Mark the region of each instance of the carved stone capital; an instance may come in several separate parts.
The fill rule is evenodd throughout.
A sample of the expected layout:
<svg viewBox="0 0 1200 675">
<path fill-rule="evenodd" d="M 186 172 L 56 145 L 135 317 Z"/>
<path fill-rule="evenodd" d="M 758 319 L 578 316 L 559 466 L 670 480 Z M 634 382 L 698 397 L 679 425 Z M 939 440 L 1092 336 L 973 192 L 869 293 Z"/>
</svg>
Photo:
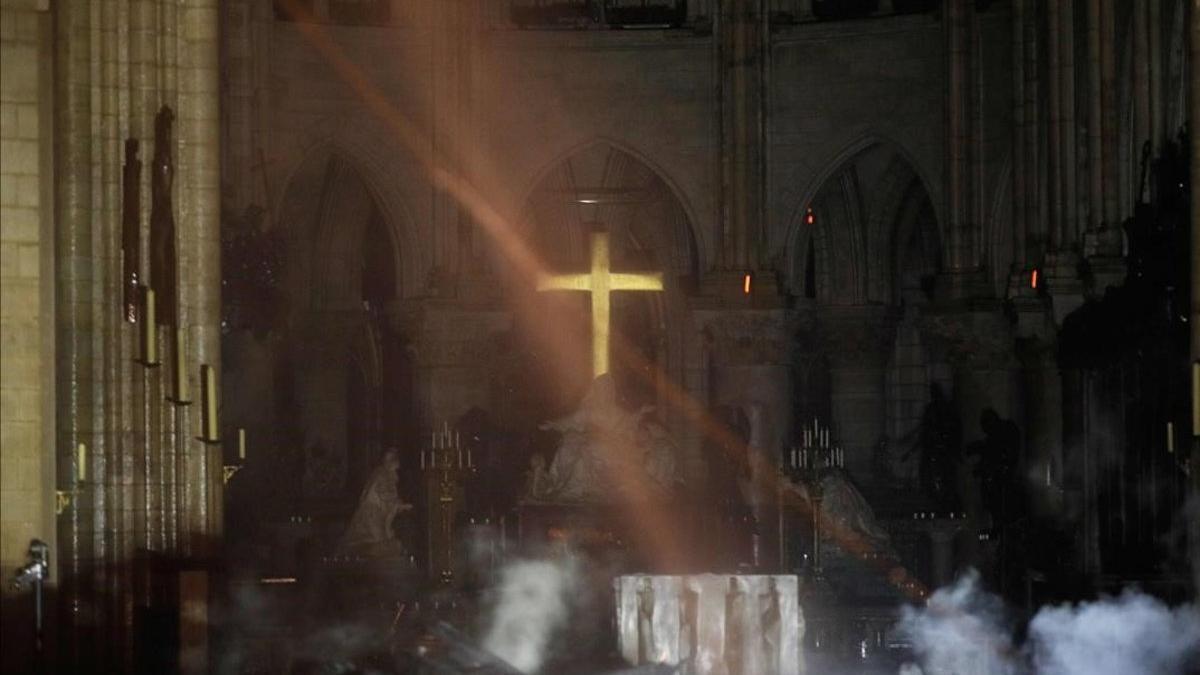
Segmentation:
<svg viewBox="0 0 1200 675">
<path fill-rule="evenodd" d="M 507 332 L 511 325 L 511 315 L 504 311 L 485 311 L 440 304 L 423 308 L 415 331 L 414 354 L 419 365 L 426 368 L 471 366 L 483 368 L 495 353 L 497 335 Z"/>
<path fill-rule="evenodd" d="M 934 352 L 957 366 L 971 367 L 976 366 L 998 367 L 1015 365 L 1015 337 L 1011 320 L 996 306 L 981 308 L 961 308 L 926 311 L 921 318 L 921 331 L 926 343 Z"/>
<path fill-rule="evenodd" d="M 899 316 L 897 308 L 883 305 L 859 305 L 855 306 L 828 306 L 820 308 L 818 318 L 820 342 L 822 348 L 835 366 L 848 364 L 883 365 L 886 361 L 894 340 L 896 326 Z"/>
<path fill-rule="evenodd" d="M 798 339 L 802 339 L 799 316 L 793 311 L 777 309 L 773 310 L 728 310 L 717 312 L 697 312 L 697 319 L 702 333 L 708 341 L 714 362 L 723 365 L 788 365 Z"/>
</svg>

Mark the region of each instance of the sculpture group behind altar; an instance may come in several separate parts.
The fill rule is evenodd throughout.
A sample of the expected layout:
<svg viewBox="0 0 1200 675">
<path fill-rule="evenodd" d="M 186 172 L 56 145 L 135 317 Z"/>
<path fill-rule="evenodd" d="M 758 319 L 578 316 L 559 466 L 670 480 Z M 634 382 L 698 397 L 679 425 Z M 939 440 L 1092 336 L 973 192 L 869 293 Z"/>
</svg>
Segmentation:
<svg viewBox="0 0 1200 675">
<path fill-rule="evenodd" d="M 560 432 L 561 438 L 557 452 L 549 464 L 539 455 L 534 456 L 526 490 L 526 501 L 564 503 L 610 503 L 620 500 L 639 502 L 669 500 L 684 482 L 680 470 L 679 449 L 664 426 L 654 418 L 651 405 L 632 411 L 626 410 L 619 402 L 613 378 L 608 373 L 595 378 L 577 409 L 569 415 L 545 424 L 541 428 Z"/>
</svg>

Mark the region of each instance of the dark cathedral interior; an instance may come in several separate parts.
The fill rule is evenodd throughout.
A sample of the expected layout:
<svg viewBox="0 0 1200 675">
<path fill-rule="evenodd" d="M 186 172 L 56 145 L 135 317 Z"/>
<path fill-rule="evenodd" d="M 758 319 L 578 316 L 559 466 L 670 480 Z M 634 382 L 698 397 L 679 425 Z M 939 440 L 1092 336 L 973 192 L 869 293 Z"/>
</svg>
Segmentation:
<svg viewBox="0 0 1200 675">
<path fill-rule="evenodd" d="M 1200 150 L 1200 3 L 1181 0 L 0 0 L 0 662 L 4 673 L 556 675 L 1181 675 L 1200 672 L 1200 210 L 1192 165 Z"/>
</svg>

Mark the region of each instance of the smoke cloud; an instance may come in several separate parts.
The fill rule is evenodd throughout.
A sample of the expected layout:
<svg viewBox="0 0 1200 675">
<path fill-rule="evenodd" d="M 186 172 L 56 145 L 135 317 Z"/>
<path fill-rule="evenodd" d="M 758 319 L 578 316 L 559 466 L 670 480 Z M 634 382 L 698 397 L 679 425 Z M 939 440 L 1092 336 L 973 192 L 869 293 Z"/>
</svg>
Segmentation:
<svg viewBox="0 0 1200 675">
<path fill-rule="evenodd" d="M 1031 621 L 1024 645 L 1014 644 L 1000 599 L 980 589 L 978 574 L 971 570 L 953 585 L 934 592 L 925 608 L 905 608 L 898 628 L 911 642 L 919 664 L 905 664 L 900 675 L 1110 675 L 1182 675 L 1200 664 L 1200 608 L 1193 604 L 1172 608 L 1153 597 L 1129 589 L 1117 598 L 1106 598 L 1092 602 L 1041 608 Z"/>
<path fill-rule="evenodd" d="M 570 597 L 577 585 L 577 572 L 574 564 L 568 560 L 527 560 L 514 562 L 501 569 L 494 593 L 494 607 L 484 638 L 484 647 L 523 673 L 536 673 L 546 660 L 551 642 L 565 625 L 570 613 Z"/>
<path fill-rule="evenodd" d="M 1030 623 L 1030 641 L 1033 648 L 1034 671 L 1040 675 L 1117 675 L 1129 673 L 1143 673 L 1147 675 L 1174 675 L 1184 673 L 1189 658 L 1195 658 L 1200 648 L 1200 609 L 1193 605 L 1170 608 L 1156 598 L 1132 591 L 1127 591 L 1118 598 L 1076 605 L 1042 608 Z"/>
</svg>

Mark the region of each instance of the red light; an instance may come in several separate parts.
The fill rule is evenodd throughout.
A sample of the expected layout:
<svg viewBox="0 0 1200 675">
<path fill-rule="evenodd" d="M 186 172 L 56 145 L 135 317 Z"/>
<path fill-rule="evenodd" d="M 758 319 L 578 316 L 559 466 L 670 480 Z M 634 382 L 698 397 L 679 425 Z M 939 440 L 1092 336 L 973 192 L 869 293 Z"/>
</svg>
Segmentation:
<svg viewBox="0 0 1200 675">
<path fill-rule="evenodd" d="M 744 294 L 749 295 L 752 290 L 752 275 L 749 273 L 745 273 L 743 281 L 743 290 Z"/>
<path fill-rule="evenodd" d="M 813 212 L 811 207 L 807 207 L 804 221 L 806 225 L 813 225 L 815 222 L 815 216 Z"/>
<path fill-rule="evenodd" d="M 1039 269 L 1033 269 L 1031 273 L 1031 279 L 1030 283 L 1032 289 L 1037 289 L 1039 280 Z"/>
</svg>

